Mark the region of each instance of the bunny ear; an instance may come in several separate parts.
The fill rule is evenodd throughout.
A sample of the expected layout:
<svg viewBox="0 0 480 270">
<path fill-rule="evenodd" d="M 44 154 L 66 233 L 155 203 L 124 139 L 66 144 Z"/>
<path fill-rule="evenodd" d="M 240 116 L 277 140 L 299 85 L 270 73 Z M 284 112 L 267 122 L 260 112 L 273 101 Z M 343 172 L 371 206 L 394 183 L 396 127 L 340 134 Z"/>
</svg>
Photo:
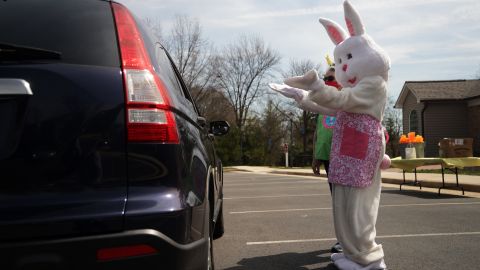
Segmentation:
<svg viewBox="0 0 480 270">
<path fill-rule="evenodd" d="M 334 44 L 337 45 L 346 39 L 347 36 L 345 31 L 344 31 L 342 27 L 335 22 L 328 19 L 322 18 L 320 18 L 319 21 L 325 28 L 328 34 Z"/>
<path fill-rule="evenodd" d="M 356 36 L 361 35 L 365 33 L 365 29 L 358 13 L 349 2 L 350 1 L 345 1 L 344 4 L 344 11 L 347 27 L 351 36 Z"/>
</svg>

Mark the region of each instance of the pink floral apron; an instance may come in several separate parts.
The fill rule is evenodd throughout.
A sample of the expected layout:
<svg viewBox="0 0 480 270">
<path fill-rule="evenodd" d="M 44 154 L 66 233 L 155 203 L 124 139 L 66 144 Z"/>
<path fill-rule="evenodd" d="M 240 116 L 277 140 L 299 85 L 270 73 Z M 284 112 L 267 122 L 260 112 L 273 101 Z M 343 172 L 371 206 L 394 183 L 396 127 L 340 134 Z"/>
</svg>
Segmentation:
<svg viewBox="0 0 480 270">
<path fill-rule="evenodd" d="M 383 128 L 380 121 L 369 115 L 344 112 L 337 112 L 336 123 L 333 134 L 330 158 L 329 178 L 329 182 L 341 185 L 355 187 L 367 187 L 372 184 L 374 175 L 379 166 L 380 157 L 383 156 L 382 137 L 384 133 Z"/>
</svg>

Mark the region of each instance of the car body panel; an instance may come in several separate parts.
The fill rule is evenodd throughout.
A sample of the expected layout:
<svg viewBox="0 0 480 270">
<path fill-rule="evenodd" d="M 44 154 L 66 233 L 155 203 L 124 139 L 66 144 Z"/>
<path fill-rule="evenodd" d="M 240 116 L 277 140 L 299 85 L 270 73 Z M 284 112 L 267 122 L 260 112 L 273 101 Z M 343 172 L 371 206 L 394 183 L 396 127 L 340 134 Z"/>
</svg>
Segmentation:
<svg viewBox="0 0 480 270">
<path fill-rule="evenodd" d="M 33 94 L 28 100 L 18 107 L 19 114 L 23 114 L 23 120 L 20 125 L 4 132 L 17 134 L 14 151 L 0 161 L 0 169 L 2 176 L 0 183 L 0 231 L 9 231 L 0 235 L 2 239 L 21 239 L 117 231 L 122 230 L 122 217 L 127 193 L 126 176 L 125 132 L 123 95 L 110 91 L 123 87 L 119 68 L 78 66 L 66 64 L 43 64 L 41 65 L 28 65 L 0 66 L 0 78 L 22 78 L 30 83 Z M 2 95 L 0 99 L 0 107 L 7 101 L 15 101 L 18 97 Z M 6 119 L 15 116 L 3 114 Z"/>
<path fill-rule="evenodd" d="M 168 109 L 173 112 L 179 137 L 179 144 L 152 142 L 128 142 L 127 135 L 125 87 L 112 8 L 115 2 L 95 0 L 73 1 L 47 0 L 41 5 L 32 0 L 19 0 L 0 4 L 0 14 L 7 14 L 8 8 L 33 16 L 45 30 L 49 24 L 60 24 L 64 21 L 74 24 L 75 31 L 52 30 L 43 36 L 26 27 L 18 27 L 20 34 L 0 35 L 0 43 L 8 41 L 42 50 L 47 49 L 58 58 L 14 61 L 2 61 L 0 53 L 0 90 L 2 81 L 13 79 L 26 82 L 31 89 L 32 94 L 0 94 L 0 114 L 6 124 L 0 132 L 0 169 L 3 173 L 0 182 L 0 253 L 7 256 L 0 263 L 0 269 L 29 267 L 38 264 L 81 269 L 92 265 L 107 269 L 131 269 L 147 263 L 160 263 L 168 269 L 203 269 L 208 252 L 211 229 L 221 210 L 223 194 L 223 175 L 221 162 L 216 155 L 207 121 L 200 115 L 190 94 L 172 60 L 161 44 L 137 18 L 137 24 L 155 72 L 167 89 L 170 102 Z M 139 258 L 127 258 L 114 262 L 97 262 L 94 255 L 100 248 L 146 243 L 160 250 L 161 254 Z M 76 30 L 85 40 L 91 31 L 96 42 L 82 41 L 73 42 Z M 0 18 L 0 22 L 19 24 L 18 16 L 11 15 Z M 32 13 L 26 4 L 50 11 Z M 89 21 L 90 15 L 103 17 Z M 97 50 L 109 55 L 96 56 Z M 87 52 L 89 57 L 81 57 L 81 52 Z M 57 39 L 45 38 L 50 34 Z M 78 25 L 85 21 L 84 29 Z M 92 31 L 95 23 L 100 25 Z"/>
</svg>

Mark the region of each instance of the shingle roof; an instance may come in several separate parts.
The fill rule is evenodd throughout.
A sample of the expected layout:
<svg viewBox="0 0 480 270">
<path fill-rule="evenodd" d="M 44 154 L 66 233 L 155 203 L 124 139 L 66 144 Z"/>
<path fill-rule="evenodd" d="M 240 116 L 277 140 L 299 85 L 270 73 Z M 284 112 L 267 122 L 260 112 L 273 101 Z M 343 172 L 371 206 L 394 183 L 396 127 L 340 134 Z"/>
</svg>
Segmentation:
<svg viewBox="0 0 480 270">
<path fill-rule="evenodd" d="M 401 108 L 409 91 L 411 91 L 417 99 L 418 102 L 428 100 L 461 100 L 470 98 L 480 96 L 480 80 L 450 80 L 448 81 L 406 81 L 398 98 L 395 104 L 395 108 Z"/>
</svg>

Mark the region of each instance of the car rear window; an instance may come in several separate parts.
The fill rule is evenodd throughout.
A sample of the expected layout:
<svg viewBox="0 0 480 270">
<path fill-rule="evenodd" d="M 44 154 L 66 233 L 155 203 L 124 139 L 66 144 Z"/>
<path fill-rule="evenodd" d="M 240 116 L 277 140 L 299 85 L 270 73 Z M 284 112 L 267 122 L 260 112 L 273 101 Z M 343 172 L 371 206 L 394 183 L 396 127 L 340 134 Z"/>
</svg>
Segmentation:
<svg viewBox="0 0 480 270">
<path fill-rule="evenodd" d="M 109 2 L 96 0 L 3 0 L 0 3 L 0 43 L 13 44 L 19 46 L 31 47 L 60 52 L 62 56 L 60 62 L 85 65 L 110 66 L 120 66 L 116 35 L 113 16 Z"/>
</svg>

